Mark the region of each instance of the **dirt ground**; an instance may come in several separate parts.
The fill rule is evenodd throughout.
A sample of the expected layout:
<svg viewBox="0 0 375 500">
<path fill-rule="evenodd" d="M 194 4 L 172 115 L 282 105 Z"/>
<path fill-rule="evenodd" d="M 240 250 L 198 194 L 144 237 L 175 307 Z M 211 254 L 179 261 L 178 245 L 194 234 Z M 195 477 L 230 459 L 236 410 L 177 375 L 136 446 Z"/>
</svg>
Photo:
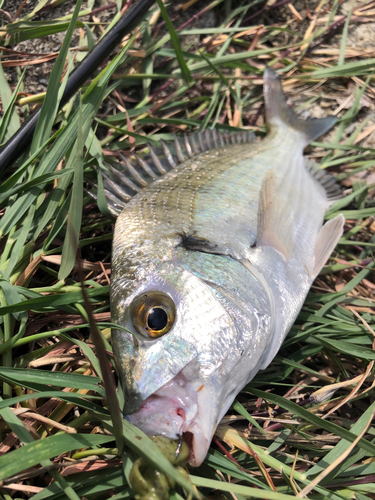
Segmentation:
<svg viewBox="0 0 375 500">
<path fill-rule="evenodd" d="M 48 54 L 59 51 L 65 35 L 65 33 L 58 33 L 41 38 L 37 38 L 33 40 L 27 40 L 9 47 L 16 51 L 35 54 Z M 29 94 L 36 94 L 41 92 L 45 92 L 48 84 L 48 79 L 53 67 L 54 60 L 40 64 L 32 65 L 27 69 L 24 81 L 24 91 Z M 33 17 L 33 21 L 54 20 L 73 13 L 76 2 L 73 0 L 67 0 L 60 5 L 51 9 L 46 10 L 37 16 Z M 16 2 L 6 0 L 0 13 L 0 21 L 1 25 L 9 23 L 9 19 L 13 19 L 21 4 L 20 0 Z M 94 15 L 102 22 L 109 23 L 112 19 L 116 12 L 116 7 L 112 7 Z M 27 0 L 22 10 L 21 18 L 32 12 L 35 7 L 39 4 L 39 0 Z M 16 85 L 18 77 L 17 75 L 20 71 L 9 67 L 4 70 L 11 85 Z M 93 9 L 97 9 L 109 5 L 113 5 L 113 2 L 106 0 L 101 0 L 94 3 Z M 71 46 L 74 47 L 78 45 L 83 34 L 77 30 L 73 36 Z M 88 9 L 88 0 L 83 0 L 82 5 L 82 10 Z M 101 32 L 97 29 L 93 34 L 96 41 L 100 36 Z M 88 21 L 92 20 L 90 15 L 81 18 L 82 21 Z"/>
</svg>

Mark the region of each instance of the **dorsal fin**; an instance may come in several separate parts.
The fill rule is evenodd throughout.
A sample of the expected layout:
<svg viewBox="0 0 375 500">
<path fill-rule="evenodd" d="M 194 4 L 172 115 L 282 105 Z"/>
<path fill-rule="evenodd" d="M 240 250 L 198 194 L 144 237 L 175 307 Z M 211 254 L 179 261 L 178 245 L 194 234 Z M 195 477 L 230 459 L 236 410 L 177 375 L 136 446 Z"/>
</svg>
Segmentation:
<svg viewBox="0 0 375 500">
<path fill-rule="evenodd" d="M 335 124 L 337 120 L 333 115 L 326 118 L 318 119 L 313 118 L 305 120 L 298 119 L 292 109 L 287 105 L 287 101 L 284 93 L 279 75 L 275 71 L 266 66 L 264 73 L 264 93 L 266 112 L 267 126 L 271 129 L 281 127 L 287 127 L 293 130 L 300 135 L 302 141 L 304 146 L 308 145 L 312 141 L 326 132 Z"/>
<path fill-rule="evenodd" d="M 103 178 L 104 190 L 109 209 L 116 218 L 123 208 L 135 194 L 152 182 L 160 178 L 167 173 L 194 156 L 210 150 L 227 146 L 225 145 L 251 143 L 256 139 L 252 131 L 245 130 L 232 133 L 221 132 L 214 129 L 207 129 L 203 132 L 197 132 L 190 135 L 177 136 L 171 141 L 161 141 L 160 147 L 148 146 L 148 151 L 128 157 L 120 153 L 122 161 L 111 164 L 104 163 L 106 170 L 101 169 Z"/>
</svg>

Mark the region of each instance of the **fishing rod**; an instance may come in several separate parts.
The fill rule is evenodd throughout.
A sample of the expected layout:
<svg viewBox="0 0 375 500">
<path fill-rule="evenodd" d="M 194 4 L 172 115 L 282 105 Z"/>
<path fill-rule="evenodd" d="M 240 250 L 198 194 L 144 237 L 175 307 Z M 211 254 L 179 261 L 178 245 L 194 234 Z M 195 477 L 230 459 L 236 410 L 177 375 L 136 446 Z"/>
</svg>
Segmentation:
<svg viewBox="0 0 375 500">
<path fill-rule="evenodd" d="M 83 85 L 99 66 L 121 42 L 125 35 L 129 33 L 138 25 L 139 21 L 147 12 L 154 2 L 154 0 L 139 0 L 115 25 L 96 45 L 73 71 L 69 77 L 66 84 L 65 90 L 60 103 L 60 108 L 66 104 Z M 33 136 L 38 121 L 41 107 L 30 116 L 0 150 L 0 179 L 4 176 L 5 172 L 11 167 L 24 151 L 29 144 Z"/>
</svg>

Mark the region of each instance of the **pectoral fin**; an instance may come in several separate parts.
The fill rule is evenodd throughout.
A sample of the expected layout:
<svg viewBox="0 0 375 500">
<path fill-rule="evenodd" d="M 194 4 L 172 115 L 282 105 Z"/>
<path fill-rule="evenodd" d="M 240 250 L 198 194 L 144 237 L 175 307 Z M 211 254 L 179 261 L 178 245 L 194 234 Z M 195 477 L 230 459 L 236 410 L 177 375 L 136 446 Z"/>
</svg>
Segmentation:
<svg viewBox="0 0 375 500">
<path fill-rule="evenodd" d="M 292 212 L 285 209 L 280 200 L 275 189 L 274 173 L 271 169 L 267 174 L 263 182 L 260 194 L 258 213 L 257 235 L 256 246 L 269 246 L 282 253 L 288 262 L 294 245 L 294 222 Z"/>
<path fill-rule="evenodd" d="M 343 232 L 343 228 L 345 221 L 343 214 L 340 214 L 333 219 L 326 222 L 320 231 L 318 237 L 315 248 L 315 261 L 313 275 L 315 277 L 317 276 L 324 265 L 327 261 L 338 242 Z"/>
</svg>

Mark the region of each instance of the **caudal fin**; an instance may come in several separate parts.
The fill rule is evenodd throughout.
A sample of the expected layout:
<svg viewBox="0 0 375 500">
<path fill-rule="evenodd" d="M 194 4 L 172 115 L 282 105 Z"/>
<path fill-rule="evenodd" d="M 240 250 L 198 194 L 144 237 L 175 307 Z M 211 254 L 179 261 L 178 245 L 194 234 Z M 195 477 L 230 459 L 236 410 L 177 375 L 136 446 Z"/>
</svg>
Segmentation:
<svg viewBox="0 0 375 500">
<path fill-rule="evenodd" d="M 292 110 L 287 104 L 285 95 L 283 91 L 279 75 L 275 71 L 266 66 L 264 73 L 264 92 L 265 100 L 267 125 L 270 129 L 282 126 L 291 128 L 295 131 L 300 133 L 305 146 L 326 132 L 336 123 L 337 119 L 332 116 L 321 119 L 315 119 L 302 120 L 298 119 Z"/>
</svg>

